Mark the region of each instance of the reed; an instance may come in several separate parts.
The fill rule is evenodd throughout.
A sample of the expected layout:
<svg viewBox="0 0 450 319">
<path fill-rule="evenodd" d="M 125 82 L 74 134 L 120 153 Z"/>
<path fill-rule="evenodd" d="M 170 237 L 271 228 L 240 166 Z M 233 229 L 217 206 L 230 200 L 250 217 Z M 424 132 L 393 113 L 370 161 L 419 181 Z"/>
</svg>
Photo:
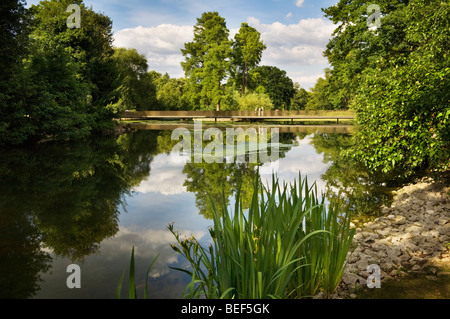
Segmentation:
<svg viewBox="0 0 450 319">
<path fill-rule="evenodd" d="M 207 247 L 203 247 L 194 237 L 182 238 L 179 232 L 175 231 L 172 223 L 168 227 L 179 244 L 171 247 L 185 257 L 190 264 L 190 269 L 174 268 L 190 275 L 192 279 L 185 292 L 185 298 L 226 298 L 249 299 L 286 298 L 299 298 L 315 295 L 321 288 L 328 293 L 333 292 L 338 285 L 345 267 L 345 261 L 355 232 L 349 227 L 350 217 L 337 202 L 326 206 L 323 198 L 319 200 L 316 184 L 309 189 L 307 179 L 302 180 L 299 174 L 299 182 L 295 181 L 293 185 L 281 184 L 274 175 L 270 186 L 264 186 L 259 178 L 255 179 L 252 201 L 248 211 L 244 211 L 240 199 L 240 190 L 237 191 L 234 212 L 229 212 L 224 194 L 220 210 L 211 199 L 213 215 L 213 226 L 209 231 L 213 242 Z"/>
<path fill-rule="evenodd" d="M 135 273 L 135 266 L 134 249 L 133 245 L 130 260 L 128 282 L 129 280 L 128 297 L 130 299 L 137 299 Z M 145 280 L 145 286 L 143 295 L 143 299 L 148 299 L 148 277 L 151 269 L 159 256 L 159 254 L 152 262 L 149 266 L 146 273 Z M 116 299 L 120 299 L 125 275 L 125 270 L 124 270 L 119 281 L 118 285 L 116 289 Z"/>
</svg>

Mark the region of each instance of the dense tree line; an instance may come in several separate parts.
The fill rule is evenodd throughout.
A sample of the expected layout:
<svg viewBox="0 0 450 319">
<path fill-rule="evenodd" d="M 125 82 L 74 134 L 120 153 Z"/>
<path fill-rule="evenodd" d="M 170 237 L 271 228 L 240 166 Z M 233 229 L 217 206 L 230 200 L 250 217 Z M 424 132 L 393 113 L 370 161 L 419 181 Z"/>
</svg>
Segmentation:
<svg viewBox="0 0 450 319">
<path fill-rule="evenodd" d="M 24 2 L 20 0 L 4 0 L 0 5 L 2 19 L 0 32 L 2 41 L 0 87 L 0 143 L 18 143 L 50 137 L 61 140 L 82 138 L 94 131 L 102 130 L 109 125 L 115 110 L 113 106 L 116 102 L 114 87 L 115 70 L 112 57 L 114 53 L 112 42 L 111 20 L 105 16 L 85 7 L 82 1 L 43 1 L 37 6 L 33 6 L 28 10 L 24 8 Z M 80 28 L 67 28 L 67 22 L 70 12 L 66 12 L 68 6 L 73 3 L 79 5 L 84 20 Z"/>
<path fill-rule="evenodd" d="M 128 110 L 254 109 L 261 106 L 265 109 L 280 108 L 289 109 L 296 92 L 293 81 L 287 77 L 286 72 L 272 66 L 259 66 L 265 46 L 258 31 L 245 22 L 233 39 L 230 39 L 225 20 L 216 12 L 206 12 L 198 19 L 194 29 L 193 41 L 185 44 L 181 51 L 186 60 L 181 64 L 185 72 L 185 78 L 175 78 L 149 70 L 146 57 L 131 48 L 117 48 L 113 46 L 112 22 L 110 18 L 85 6 L 82 0 L 45 0 L 27 9 L 23 0 L 4 0 L 0 5 L 0 39 L 2 43 L 0 57 L 0 144 L 17 144 L 45 139 L 66 140 L 80 139 L 90 134 L 112 128 L 114 116 Z M 69 21 L 73 16 L 69 6 L 74 4 L 80 7 L 80 25 L 70 26 Z M 298 97 L 295 104 L 298 109 L 302 102 Z"/>
<path fill-rule="evenodd" d="M 445 171 L 450 168 L 450 80 L 450 40 L 450 1 L 412 0 L 383 0 L 377 1 L 381 14 L 379 27 L 374 27 L 367 23 L 371 13 L 366 2 L 362 0 L 341 0 L 336 5 L 323 10 L 326 16 L 338 25 L 325 53 L 332 67 L 324 92 L 330 93 L 329 101 L 335 108 L 349 107 L 355 110 L 360 128 L 355 136 L 355 145 L 348 154 L 363 162 L 368 167 L 386 172 L 395 172 L 400 176 L 409 175 L 420 169 L 429 169 L 434 172 Z"/>
</svg>

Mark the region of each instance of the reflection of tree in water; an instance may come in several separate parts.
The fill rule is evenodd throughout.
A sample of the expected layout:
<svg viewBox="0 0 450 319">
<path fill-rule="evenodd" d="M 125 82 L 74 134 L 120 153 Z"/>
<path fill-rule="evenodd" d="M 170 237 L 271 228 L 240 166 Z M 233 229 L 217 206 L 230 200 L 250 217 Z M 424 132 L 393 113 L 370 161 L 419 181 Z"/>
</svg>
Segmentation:
<svg viewBox="0 0 450 319">
<path fill-rule="evenodd" d="M 230 197 L 236 194 L 236 190 L 240 189 L 243 210 L 249 207 L 253 193 L 253 184 L 257 176 L 257 168 L 263 163 L 249 163 L 249 156 L 246 154 L 244 163 L 236 163 L 236 157 L 230 163 L 207 163 L 203 160 L 202 163 L 194 163 L 193 159 L 185 165 L 183 172 L 187 177 L 184 184 L 189 192 L 195 193 L 196 197 L 196 205 L 202 215 L 206 218 L 212 218 L 211 201 L 220 209 L 223 204 L 223 195 L 225 196 L 226 204 L 229 205 Z M 280 148 L 278 157 L 283 158 L 293 145 L 296 135 L 289 133 L 280 133 L 279 138 L 279 143 L 284 146 Z M 203 141 L 203 148 L 207 142 Z M 224 141 L 227 139 L 224 135 Z M 268 152 L 270 155 L 270 147 Z"/>
<path fill-rule="evenodd" d="M 329 198 L 335 197 L 337 191 L 348 200 L 356 215 L 364 216 L 377 213 L 381 204 L 387 204 L 391 199 L 389 193 L 395 185 L 388 175 L 377 172 L 371 172 L 364 167 L 361 163 L 358 163 L 351 158 L 341 156 L 341 151 L 350 147 L 352 142 L 351 135 L 345 134 L 320 134 L 316 133 L 312 139 L 312 143 L 318 153 L 324 153 L 324 163 L 332 162 L 330 166 L 327 170 L 321 177 L 326 183 L 326 196 Z"/>
<path fill-rule="evenodd" d="M 40 276 L 39 273 L 48 271 L 51 260 L 49 254 L 41 250 L 40 243 L 40 232 L 37 227 L 30 222 L 29 216 L 11 211 L 8 207 L 8 203 L 3 201 L 3 196 L 0 208 L 0 299 L 20 299 L 32 297 L 39 289 Z M 0 190 L 3 194 L 3 185 Z"/>
<path fill-rule="evenodd" d="M 48 271 L 51 260 L 49 253 L 41 249 L 41 245 L 50 248 L 56 255 L 74 260 L 82 260 L 85 256 L 97 252 L 101 241 L 116 234 L 118 227 L 119 208 L 124 204 L 124 197 L 132 186 L 136 185 L 150 174 L 150 166 L 156 147 L 156 133 L 146 132 L 145 136 L 138 134 L 123 136 L 118 139 L 110 137 L 93 139 L 80 144 L 57 144 L 49 143 L 28 148 L 5 149 L 0 151 L 0 229 L 0 297 L 11 298 L 25 298 L 33 296 L 39 287 L 40 273 Z"/>
</svg>

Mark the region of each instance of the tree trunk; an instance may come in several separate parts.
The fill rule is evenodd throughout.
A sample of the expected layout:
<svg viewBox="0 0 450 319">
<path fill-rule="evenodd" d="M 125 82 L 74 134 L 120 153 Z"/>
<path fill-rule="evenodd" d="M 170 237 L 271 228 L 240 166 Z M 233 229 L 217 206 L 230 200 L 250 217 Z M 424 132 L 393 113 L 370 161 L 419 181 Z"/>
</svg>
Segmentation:
<svg viewBox="0 0 450 319">
<path fill-rule="evenodd" d="M 244 63 L 244 65 L 242 77 L 242 96 L 246 95 L 245 94 L 246 82 L 247 64 L 247 63 Z"/>
</svg>

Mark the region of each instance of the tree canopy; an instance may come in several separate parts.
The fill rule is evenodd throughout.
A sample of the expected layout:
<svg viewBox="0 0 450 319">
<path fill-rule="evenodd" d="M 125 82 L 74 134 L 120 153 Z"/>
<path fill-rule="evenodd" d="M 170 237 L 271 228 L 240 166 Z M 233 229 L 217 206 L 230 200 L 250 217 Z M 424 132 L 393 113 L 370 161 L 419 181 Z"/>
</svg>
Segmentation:
<svg viewBox="0 0 450 319">
<path fill-rule="evenodd" d="M 327 47 L 326 54 L 333 68 L 330 79 L 342 79 L 339 89 L 349 92 L 352 102 L 350 106 L 356 111 L 359 128 L 355 136 L 355 145 L 349 153 L 372 169 L 387 172 L 397 172 L 400 176 L 412 174 L 417 169 L 429 168 L 433 171 L 449 170 L 450 140 L 450 103 L 449 76 L 450 72 L 449 43 L 450 30 L 449 26 L 450 4 L 446 1 L 414 1 L 384 0 L 378 2 L 382 14 L 381 25 L 373 30 L 367 27 L 367 3 L 361 0 L 346 1 L 342 0 L 337 5 L 323 10 L 334 23 L 340 23 Z"/>
<path fill-rule="evenodd" d="M 238 33 L 235 35 L 235 39 L 233 43 L 233 49 L 232 53 L 233 59 L 233 72 L 232 72 L 237 84 L 241 86 L 241 94 L 245 96 L 246 88 L 248 83 L 249 71 L 257 66 L 260 62 L 262 57 L 262 53 L 266 48 L 266 46 L 260 38 L 260 33 L 254 28 L 248 25 L 248 23 L 242 23 Z"/>
<path fill-rule="evenodd" d="M 259 66 L 250 71 L 250 76 L 249 87 L 257 91 L 267 93 L 271 98 L 275 108 L 284 109 L 289 109 L 290 103 L 295 93 L 294 84 L 292 80 L 287 76 L 286 71 L 280 69 L 274 66 Z"/>
<path fill-rule="evenodd" d="M 186 62 L 181 63 L 183 69 L 188 80 L 188 89 L 190 92 L 190 98 L 194 105 L 206 109 L 216 109 L 220 110 L 220 104 L 225 94 L 224 87 L 222 81 L 226 79 L 228 75 L 230 67 L 231 43 L 229 39 L 229 31 L 226 25 L 225 19 L 216 12 L 204 12 L 201 17 L 197 19 L 197 23 L 194 27 L 194 40 L 185 44 L 185 48 L 181 50 Z"/>
</svg>

